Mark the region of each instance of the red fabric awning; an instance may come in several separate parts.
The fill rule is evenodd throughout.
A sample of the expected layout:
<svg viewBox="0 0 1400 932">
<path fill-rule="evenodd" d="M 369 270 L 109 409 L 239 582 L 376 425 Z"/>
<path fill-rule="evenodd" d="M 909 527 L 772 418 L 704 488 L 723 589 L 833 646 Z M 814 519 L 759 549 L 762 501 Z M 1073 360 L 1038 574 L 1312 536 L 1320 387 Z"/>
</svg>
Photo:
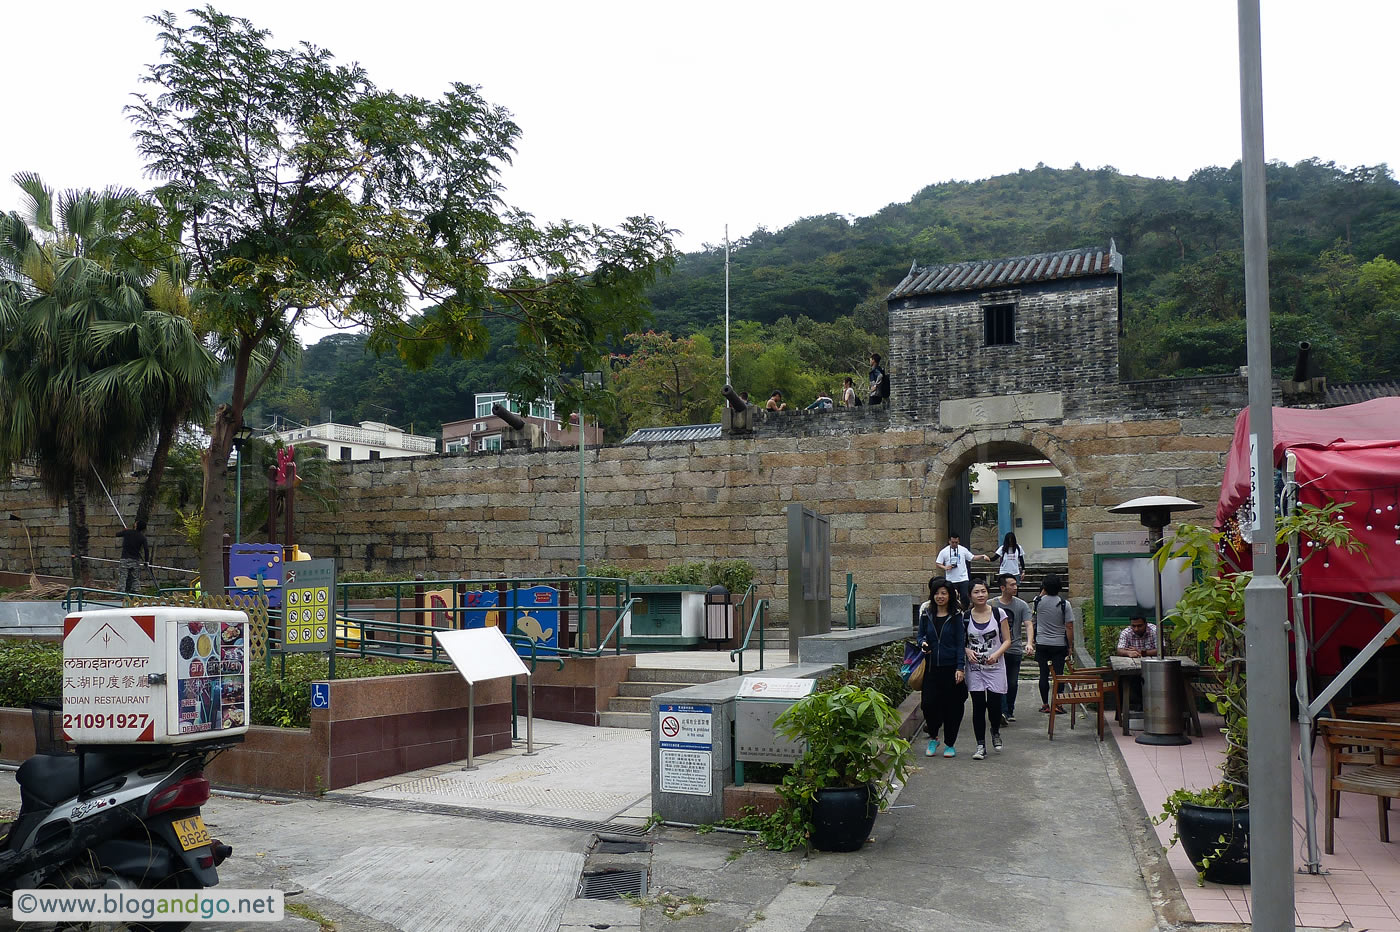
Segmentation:
<svg viewBox="0 0 1400 932">
<path fill-rule="evenodd" d="M 1358 404 L 1325 409 L 1272 408 L 1273 432 L 1273 462 L 1276 467 L 1282 465 L 1285 450 L 1301 447 L 1322 448 L 1344 442 L 1359 443 L 1400 442 L 1400 398 L 1380 398 Z M 1249 412 L 1247 408 L 1236 417 L 1234 437 L 1225 469 L 1217 512 L 1216 526 L 1221 527 L 1249 499 L 1250 485 L 1249 438 Z"/>
<path fill-rule="evenodd" d="M 1333 549 L 1312 554 L 1302 567 L 1303 589 L 1309 592 L 1355 592 L 1400 591 L 1400 441 L 1370 444 L 1340 443 L 1321 449 L 1294 447 L 1300 502 L 1320 507 L 1331 502 L 1352 502 L 1342 514 L 1355 539 L 1366 549 L 1355 554 Z"/>
</svg>

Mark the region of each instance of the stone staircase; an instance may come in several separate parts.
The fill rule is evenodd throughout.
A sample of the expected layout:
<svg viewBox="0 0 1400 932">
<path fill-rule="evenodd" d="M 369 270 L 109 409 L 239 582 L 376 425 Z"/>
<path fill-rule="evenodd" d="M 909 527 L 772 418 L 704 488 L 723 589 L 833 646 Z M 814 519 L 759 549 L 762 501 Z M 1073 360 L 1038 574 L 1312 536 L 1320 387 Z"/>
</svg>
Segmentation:
<svg viewBox="0 0 1400 932">
<path fill-rule="evenodd" d="M 629 670 L 628 679 L 619 683 L 619 695 L 609 700 L 609 709 L 600 714 L 600 726 L 615 727 L 649 730 L 651 697 L 698 684 L 711 682 L 737 675 L 730 671 L 723 670 L 644 668 L 634 667 Z"/>
</svg>

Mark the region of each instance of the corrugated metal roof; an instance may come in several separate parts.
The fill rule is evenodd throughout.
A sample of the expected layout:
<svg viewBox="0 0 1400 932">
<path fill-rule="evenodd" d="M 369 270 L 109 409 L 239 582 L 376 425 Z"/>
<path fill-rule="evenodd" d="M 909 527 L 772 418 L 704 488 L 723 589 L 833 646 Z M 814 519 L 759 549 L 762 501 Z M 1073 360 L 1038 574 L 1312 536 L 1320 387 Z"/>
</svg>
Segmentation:
<svg viewBox="0 0 1400 932">
<path fill-rule="evenodd" d="M 622 444 L 643 443 L 674 442 L 719 439 L 722 435 L 721 424 L 707 424 L 664 427 L 641 428 L 625 438 Z"/>
<path fill-rule="evenodd" d="M 1329 384 L 1322 398 L 1322 405 L 1329 407 L 1354 404 L 1382 397 L 1400 397 L 1400 380 L 1380 380 L 1373 381 L 1337 384 Z"/>
<path fill-rule="evenodd" d="M 904 280 L 888 295 L 887 300 L 922 295 L 963 291 L 997 289 L 1036 282 L 1122 272 L 1122 258 L 1111 239 L 1107 249 L 1095 247 L 1003 259 L 972 261 L 938 266 L 920 267 L 913 265 Z"/>
</svg>

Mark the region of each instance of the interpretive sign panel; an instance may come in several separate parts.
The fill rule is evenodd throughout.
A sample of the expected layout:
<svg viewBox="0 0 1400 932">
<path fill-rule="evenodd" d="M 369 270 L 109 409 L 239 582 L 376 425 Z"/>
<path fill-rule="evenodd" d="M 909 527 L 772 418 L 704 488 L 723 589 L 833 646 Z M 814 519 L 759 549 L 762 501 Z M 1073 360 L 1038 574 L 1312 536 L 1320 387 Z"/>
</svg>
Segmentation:
<svg viewBox="0 0 1400 932">
<path fill-rule="evenodd" d="M 283 649 L 290 652 L 329 651 L 334 631 L 335 562 L 332 558 L 291 562 L 283 565 L 284 638 Z"/>
<path fill-rule="evenodd" d="M 482 628 L 445 631 L 435 631 L 434 636 L 467 682 L 471 684 L 492 679 L 521 675 L 530 676 L 526 666 L 497 626 Z"/>
</svg>

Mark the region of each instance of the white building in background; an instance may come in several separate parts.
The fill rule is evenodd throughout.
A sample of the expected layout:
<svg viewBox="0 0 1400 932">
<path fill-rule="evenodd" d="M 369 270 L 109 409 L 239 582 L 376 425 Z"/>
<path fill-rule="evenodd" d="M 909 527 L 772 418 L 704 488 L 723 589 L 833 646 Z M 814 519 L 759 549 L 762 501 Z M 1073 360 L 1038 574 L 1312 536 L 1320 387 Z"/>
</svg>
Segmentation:
<svg viewBox="0 0 1400 932">
<path fill-rule="evenodd" d="M 329 422 L 303 427 L 270 431 L 264 435 L 267 439 L 278 438 L 285 444 L 296 446 L 316 445 L 324 449 L 329 460 L 361 461 L 428 455 L 437 453 L 437 439 L 433 437 L 410 434 L 395 426 L 378 422 L 365 421 L 356 426 Z"/>
<path fill-rule="evenodd" d="M 1062 475 L 1048 460 L 975 464 L 977 480 L 973 487 L 973 505 L 996 505 L 996 539 L 998 544 L 1007 532 L 1013 532 L 1031 562 L 1064 562 L 1068 557 L 1066 490 Z"/>
</svg>

